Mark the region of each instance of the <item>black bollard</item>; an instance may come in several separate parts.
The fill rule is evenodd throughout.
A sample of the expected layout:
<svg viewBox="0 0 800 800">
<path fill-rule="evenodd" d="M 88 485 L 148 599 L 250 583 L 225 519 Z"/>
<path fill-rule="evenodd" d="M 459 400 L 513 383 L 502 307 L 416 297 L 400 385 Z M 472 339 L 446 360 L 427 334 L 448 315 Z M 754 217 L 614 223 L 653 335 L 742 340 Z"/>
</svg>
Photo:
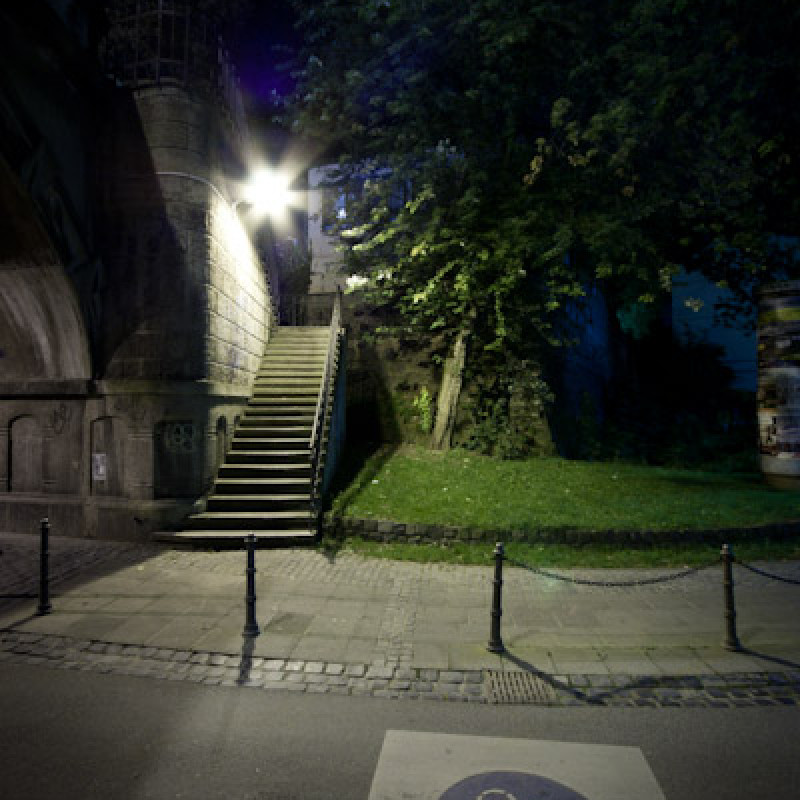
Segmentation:
<svg viewBox="0 0 800 800">
<path fill-rule="evenodd" d="M 255 552 L 256 536 L 252 533 L 245 537 L 245 543 L 247 559 L 246 578 L 246 621 L 242 636 L 249 637 L 259 636 L 260 632 L 256 619 L 255 558 Z"/>
<path fill-rule="evenodd" d="M 726 632 L 724 647 L 732 651 L 741 651 L 741 646 L 736 631 L 736 615 L 734 597 L 734 586 L 732 566 L 734 558 L 733 549 L 727 544 L 723 544 L 721 554 L 723 569 L 723 581 L 725 608 Z"/>
<path fill-rule="evenodd" d="M 502 575 L 504 555 L 504 543 L 498 542 L 494 550 L 495 564 L 495 571 L 493 583 L 493 596 L 491 612 L 491 618 L 490 637 L 487 648 L 490 653 L 504 653 L 505 649 L 501 636 L 502 596 Z"/>
<path fill-rule="evenodd" d="M 49 599 L 49 519 L 44 517 L 41 521 L 40 560 L 40 577 L 39 602 L 36 613 L 38 615 L 44 615 L 49 614 L 52 609 Z"/>
</svg>

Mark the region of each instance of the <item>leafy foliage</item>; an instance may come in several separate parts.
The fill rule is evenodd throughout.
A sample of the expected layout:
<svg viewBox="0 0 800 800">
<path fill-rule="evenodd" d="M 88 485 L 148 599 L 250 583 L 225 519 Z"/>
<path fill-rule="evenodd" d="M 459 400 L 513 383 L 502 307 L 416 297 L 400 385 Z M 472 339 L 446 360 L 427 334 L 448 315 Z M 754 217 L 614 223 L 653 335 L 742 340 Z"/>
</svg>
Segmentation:
<svg viewBox="0 0 800 800">
<path fill-rule="evenodd" d="M 340 178 L 350 186 L 350 204 L 340 226 L 349 271 L 367 277 L 370 302 L 399 312 L 399 329 L 439 333 L 444 349 L 465 329 L 471 336 L 469 355 L 475 374 L 485 374 L 508 356 L 540 362 L 544 351 L 572 338 L 566 308 L 580 302 L 590 285 L 598 284 L 621 324 L 640 338 L 679 269 L 698 270 L 735 293 L 731 314 L 750 302 L 759 282 L 795 269 L 798 255 L 781 234 L 794 234 L 800 213 L 797 166 L 800 161 L 800 104 L 798 96 L 800 7 L 792 0 L 758 4 L 751 0 L 477 0 L 455 3 L 438 0 L 294 0 L 304 41 L 296 62 L 297 92 L 283 118 L 321 150 L 339 156 Z M 507 416 L 508 392 L 496 412 Z"/>
<path fill-rule="evenodd" d="M 433 414 L 432 399 L 427 387 L 423 386 L 418 395 L 413 398 L 412 405 L 418 417 L 418 422 L 419 428 L 422 433 L 428 434 L 432 431 L 433 425 Z"/>
</svg>

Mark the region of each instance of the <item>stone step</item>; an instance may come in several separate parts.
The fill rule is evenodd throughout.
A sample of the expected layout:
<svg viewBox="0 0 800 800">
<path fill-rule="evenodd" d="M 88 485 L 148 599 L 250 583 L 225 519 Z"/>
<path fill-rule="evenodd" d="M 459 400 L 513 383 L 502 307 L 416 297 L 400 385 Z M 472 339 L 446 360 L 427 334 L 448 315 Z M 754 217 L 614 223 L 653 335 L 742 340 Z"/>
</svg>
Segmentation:
<svg viewBox="0 0 800 800">
<path fill-rule="evenodd" d="M 307 410 L 309 411 L 304 410 L 300 413 L 284 414 L 283 415 L 276 411 L 273 413 L 266 413 L 262 411 L 254 412 L 245 411 L 239 420 L 238 425 L 244 428 L 254 428 L 264 426 L 269 427 L 273 426 L 277 428 L 291 427 L 299 425 L 313 427 L 314 415 L 314 409 Z"/>
<path fill-rule="evenodd" d="M 239 432 L 234 436 L 229 450 L 289 450 L 296 451 L 306 449 L 307 451 L 311 432 L 307 436 L 285 437 L 274 437 L 250 436 Z"/>
<path fill-rule="evenodd" d="M 286 384 L 282 383 L 271 383 L 273 384 L 257 383 L 254 387 L 254 398 L 263 397 L 261 396 L 270 397 L 276 396 L 295 397 L 311 396 L 315 397 L 319 395 L 319 381 L 312 384 Z"/>
<path fill-rule="evenodd" d="M 271 336 L 294 335 L 298 336 L 307 335 L 320 335 L 327 334 L 330 330 L 327 325 L 309 325 L 303 326 L 283 325 L 272 328 Z"/>
<path fill-rule="evenodd" d="M 245 537 L 251 534 L 256 535 L 256 547 L 263 547 L 267 546 L 280 547 L 313 544 L 316 540 L 316 533 L 309 529 L 298 529 L 291 530 L 280 530 L 276 529 L 251 531 L 217 530 L 207 529 L 190 530 L 171 533 L 160 533 L 153 536 L 154 540 L 170 543 L 201 544 L 208 546 L 226 547 L 244 549 L 245 545 Z"/>
<path fill-rule="evenodd" d="M 311 519 L 311 476 L 309 443 L 330 343 L 330 330 L 326 327 L 278 328 L 272 332 L 259 368 L 250 401 L 239 419 L 224 463 L 220 466 L 212 493 L 206 500 L 206 510 L 187 519 L 184 531 L 169 536 L 170 541 L 195 541 L 242 546 L 242 536 L 252 531 L 257 532 L 260 541 L 291 543 L 314 541 L 315 521 Z"/>
<path fill-rule="evenodd" d="M 324 363 L 327 357 L 327 350 L 320 350 L 311 352 L 307 349 L 289 348 L 276 348 L 273 350 L 267 350 L 260 360 L 259 364 L 283 364 L 295 359 L 305 364 L 315 364 Z"/>
<path fill-rule="evenodd" d="M 184 530 L 201 530 L 205 529 L 216 530 L 283 530 L 310 529 L 310 508 L 300 511 L 208 511 L 191 515 L 187 518 Z"/>
<path fill-rule="evenodd" d="M 303 463 L 310 459 L 310 451 L 306 440 L 301 447 L 296 447 L 292 449 L 266 449 L 262 446 L 257 445 L 249 446 L 245 444 L 238 448 L 229 450 L 226 456 L 225 464 L 260 463 L 264 464 Z"/>
<path fill-rule="evenodd" d="M 257 376 L 254 385 L 255 387 L 264 386 L 280 386 L 303 387 L 313 386 L 318 389 L 321 381 L 322 373 L 310 375 L 299 375 L 295 373 L 283 375 L 277 375 L 273 372 L 269 372 L 262 377 Z"/>
<path fill-rule="evenodd" d="M 296 366 L 288 366 L 283 369 L 273 369 L 256 373 L 256 383 L 266 380 L 273 382 L 285 380 L 316 382 L 317 386 L 321 382 L 324 370 L 322 366 L 307 370 Z"/>
<path fill-rule="evenodd" d="M 262 492 L 266 494 L 304 494 L 309 492 L 309 478 L 297 477 L 276 477 L 274 478 L 251 478 L 247 479 L 225 478 L 219 478 L 215 481 L 214 488 L 217 495 L 229 495 L 234 496 L 244 494 L 251 494 L 255 492 Z"/>
<path fill-rule="evenodd" d="M 308 514 L 310 505 L 310 494 L 267 494 L 263 495 L 249 494 L 239 494 L 225 495 L 215 494 L 208 497 L 206 511 L 211 512 L 221 512 L 260 511 L 269 512 L 283 510 L 295 510 Z"/>
<path fill-rule="evenodd" d="M 240 425 L 236 428 L 233 439 L 242 438 L 285 439 L 307 439 L 311 436 L 313 425 L 311 421 L 306 425 L 293 425 L 289 424 L 283 425 L 264 424 L 258 425 L 252 424 L 242 425 L 240 419 Z"/>
<path fill-rule="evenodd" d="M 293 351 L 291 352 L 275 352 L 268 352 L 260 359 L 259 363 L 261 367 L 272 366 L 278 367 L 286 365 L 295 364 L 302 365 L 307 367 L 324 365 L 327 356 L 327 352 L 317 353 L 311 353 Z"/>
<path fill-rule="evenodd" d="M 281 360 L 271 360 L 260 364 L 257 375 L 261 377 L 269 377 L 273 376 L 315 379 L 321 380 L 325 366 L 325 359 L 313 360 L 289 357 Z"/>
<path fill-rule="evenodd" d="M 283 342 L 276 344 L 271 342 L 265 351 L 262 359 L 285 355 L 288 356 L 307 356 L 310 358 L 325 358 L 328 354 L 328 344 L 314 344 L 302 342 Z"/>
<path fill-rule="evenodd" d="M 322 341 L 328 341 L 330 337 L 330 331 L 327 327 L 313 332 L 296 333 L 292 334 L 284 332 L 273 333 L 269 338 L 268 345 L 278 342 L 292 341 L 290 342 L 305 341 L 315 342 Z"/>
<path fill-rule="evenodd" d="M 234 479 L 243 480 L 262 479 L 271 477 L 310 479 L 311 466 L 309 461 L 283 461 L 264 463 L 259 457 L 259 453 L 241 453 L 232 455 L 219 469 L 219 479 Z"/>
<path fill-rule="evenodd" d="M 310 409 L 313 414 L 319 396 L 303 395 L 291 396 L 269 395 L 264 397 L 252 398 L 248 403 L 247 409 L 255 410 L 260 410 L 269 409 L 276 410 L 281 416 L 298 412 L 306 412 Z"/>
</svg>

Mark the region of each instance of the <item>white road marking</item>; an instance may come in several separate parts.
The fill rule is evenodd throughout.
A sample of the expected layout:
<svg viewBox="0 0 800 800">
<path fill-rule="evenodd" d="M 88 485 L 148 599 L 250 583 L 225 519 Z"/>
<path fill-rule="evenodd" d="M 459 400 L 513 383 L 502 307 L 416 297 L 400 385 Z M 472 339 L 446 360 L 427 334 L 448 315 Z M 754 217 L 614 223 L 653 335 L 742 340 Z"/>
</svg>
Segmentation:
<svg viewBox="0 0 800 800">
<path fill-rule="evenodd" d="M 564 798 L 576 795 L 592 800 L 666 800 L 640 748 L 533 740 L 388 730 L 386 734 L 368 800 L 438 800 L 449 790 L 461 800 L 498 800 L 512 795 L 516 800 L 536 800 L 540 797 L 556 797 L 560 790 Z M 562 787 L 551 794 L 535 790 L 549 781 Z M 494 772 L 488 783 L 497 782 L 497 787 L 483 785 L 486 781 L 480 778 L 470 781 L 464 779 Z M 509 789 L 502 787 L 503 777 L 500 773 L 517 773 L 517 778 L 507 777 Z M 470 797 L 470 790 L 454 789 L 460 782 L 477 787 Z M 526 797 L 517 789 L 509 791 L 514 779 L 517 786 L 527 785 Z"/>
</svg>

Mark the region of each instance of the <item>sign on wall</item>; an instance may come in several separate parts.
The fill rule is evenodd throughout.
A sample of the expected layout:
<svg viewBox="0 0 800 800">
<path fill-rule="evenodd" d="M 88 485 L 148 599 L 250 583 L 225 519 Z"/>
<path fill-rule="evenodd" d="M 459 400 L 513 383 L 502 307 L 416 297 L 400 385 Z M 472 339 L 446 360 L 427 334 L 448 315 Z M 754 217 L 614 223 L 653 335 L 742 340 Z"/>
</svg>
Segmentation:
<svg viewBox="0 0 800 800">
<path fill-rule="evenodd" d="M 107 479 L 107 453 L 92 453 L 92 478 L 93 482 L 104 481 Z"/>
</svg>

